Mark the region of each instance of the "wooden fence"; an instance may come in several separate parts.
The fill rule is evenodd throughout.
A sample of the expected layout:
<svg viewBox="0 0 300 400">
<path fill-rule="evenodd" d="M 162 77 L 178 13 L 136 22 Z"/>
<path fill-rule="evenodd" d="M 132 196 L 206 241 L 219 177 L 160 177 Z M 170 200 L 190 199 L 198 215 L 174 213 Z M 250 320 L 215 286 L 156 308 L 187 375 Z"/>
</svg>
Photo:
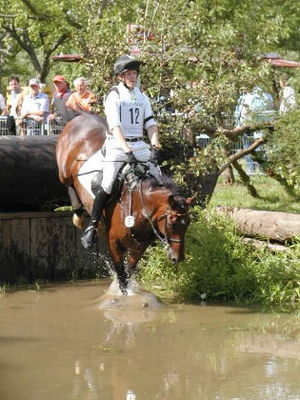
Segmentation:
<svg viewBox="0 0 300 400">
<path fill-rule="evenodd" d="M 58 280 L 101 276 L 105 276 L 105 264 L 104 260 L 105 246 L 97 247 L 97 251 L 93 252 L 85 250 L 80 243 L 81 232 L 72 225 L 72 212 L 24 212 L 22 213 L 0 213 L 0 282 L 18 283 L 33 282 L 39 280 Z"/>
</svg>

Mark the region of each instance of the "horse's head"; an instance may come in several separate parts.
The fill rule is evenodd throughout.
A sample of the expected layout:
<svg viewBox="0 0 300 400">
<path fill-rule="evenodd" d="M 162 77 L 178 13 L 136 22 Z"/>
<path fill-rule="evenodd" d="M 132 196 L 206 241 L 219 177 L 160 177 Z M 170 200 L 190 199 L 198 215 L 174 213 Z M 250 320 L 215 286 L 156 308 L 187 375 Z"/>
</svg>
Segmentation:
<svg viewBox="0 0 300 400">
<path fill-rule="evenodd" d="M 167 244 L 168 250 L 168 256 L 171 262 L 175 264 L 184 260 L 184 244 L 185 234 L 190 222 L 190 219 L 188 211 L 193 199 L 188 197 L 187 199 L 178 196 L 170 195 L 168 198 L 168 203 L 167 207 L 162 208 L 162 214 L 158 217 L 157 222 L 158 229 L 163 238 L 164 243 Z"/>
</svg>

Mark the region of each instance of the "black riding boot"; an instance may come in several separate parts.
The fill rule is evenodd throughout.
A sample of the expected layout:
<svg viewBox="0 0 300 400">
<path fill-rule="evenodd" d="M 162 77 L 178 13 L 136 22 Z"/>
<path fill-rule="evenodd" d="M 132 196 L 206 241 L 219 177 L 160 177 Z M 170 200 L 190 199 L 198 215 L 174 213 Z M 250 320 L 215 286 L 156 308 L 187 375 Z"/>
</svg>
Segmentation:
<svg viewBox="0 0 300 400">
<path fill-rule="evenodd" d="M 96 228 L 100 219 L 102 210 L 104 207 L 105 202 L 107 199 L 109 195 L 101 188 L 100 189 L 94 200 L 93 207 L 90 220 L 88 225 L 81 237 L 81 242 L 84 247 L 84 248 L 89 249 L 91 248 L 94 241 L 96 230 Z"/>
</svg>

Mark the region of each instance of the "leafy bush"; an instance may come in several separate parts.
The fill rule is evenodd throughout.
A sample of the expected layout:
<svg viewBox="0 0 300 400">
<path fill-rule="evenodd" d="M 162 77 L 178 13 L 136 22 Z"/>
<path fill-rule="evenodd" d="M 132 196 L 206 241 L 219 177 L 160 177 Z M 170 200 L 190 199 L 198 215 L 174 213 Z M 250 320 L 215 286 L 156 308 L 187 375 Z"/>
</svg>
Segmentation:
<svg viewBox="0 0 300 400">
<path fill-rule="evenodd" d="M 273 305 L 298 304 L 300 299 L 300 242 L 298 241 L 286 252 L 282 254 L 273 254 L 267 249 L 254 249 L 244 244 L 230 221 L 226 218 L 218 216 L 210 211 L 197 211 L 197 216 L 190 227 L 186 239 L 186 261 L 175 267 L 167 260 L 163 250 L 160 246 L 150 249 L 142 262 L 140 275 L 144 284 L 153 290 L 159 295 L 166 297 L 170 296 L 179 300 L 196 301 L 206 299 L 210 301 L 233 301 L 237 303 Z"/>
<path fill-rule="evenodd" d="M 286 181 L 289 186 L 299 191 L 300 187 L 300 144 L 299 137 L 300 131 L 299 126 L 300 110 L 298 109 L 288 113 L 280 118 L 276 125 L 276 129 L 270 136 L 268 144 L 268 156 L 267 167 L 270 173 L 280 177 Z"/>
</svg>

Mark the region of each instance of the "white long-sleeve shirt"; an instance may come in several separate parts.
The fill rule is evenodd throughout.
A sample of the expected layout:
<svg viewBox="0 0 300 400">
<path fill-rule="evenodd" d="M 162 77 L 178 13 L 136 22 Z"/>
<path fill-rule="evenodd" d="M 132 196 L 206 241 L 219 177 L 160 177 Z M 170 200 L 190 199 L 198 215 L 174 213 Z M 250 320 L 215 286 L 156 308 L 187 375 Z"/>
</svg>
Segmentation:
<svg viewBox="0 0 300 400">
<path fill-rule="evenodd" d="M 148 97 L 136 87 L 130 91 L 123 83 L 120 83 L 115 87 L 116 89 L 110 91 L 105 101 L 105 112 L 110 131 L 117 127 L 121 127 L 124 137 L 139 137 L 143 136 L 143 130 L 148 128 L 157 124 L 153 116 L 152 109 Z"/>
</svg>

